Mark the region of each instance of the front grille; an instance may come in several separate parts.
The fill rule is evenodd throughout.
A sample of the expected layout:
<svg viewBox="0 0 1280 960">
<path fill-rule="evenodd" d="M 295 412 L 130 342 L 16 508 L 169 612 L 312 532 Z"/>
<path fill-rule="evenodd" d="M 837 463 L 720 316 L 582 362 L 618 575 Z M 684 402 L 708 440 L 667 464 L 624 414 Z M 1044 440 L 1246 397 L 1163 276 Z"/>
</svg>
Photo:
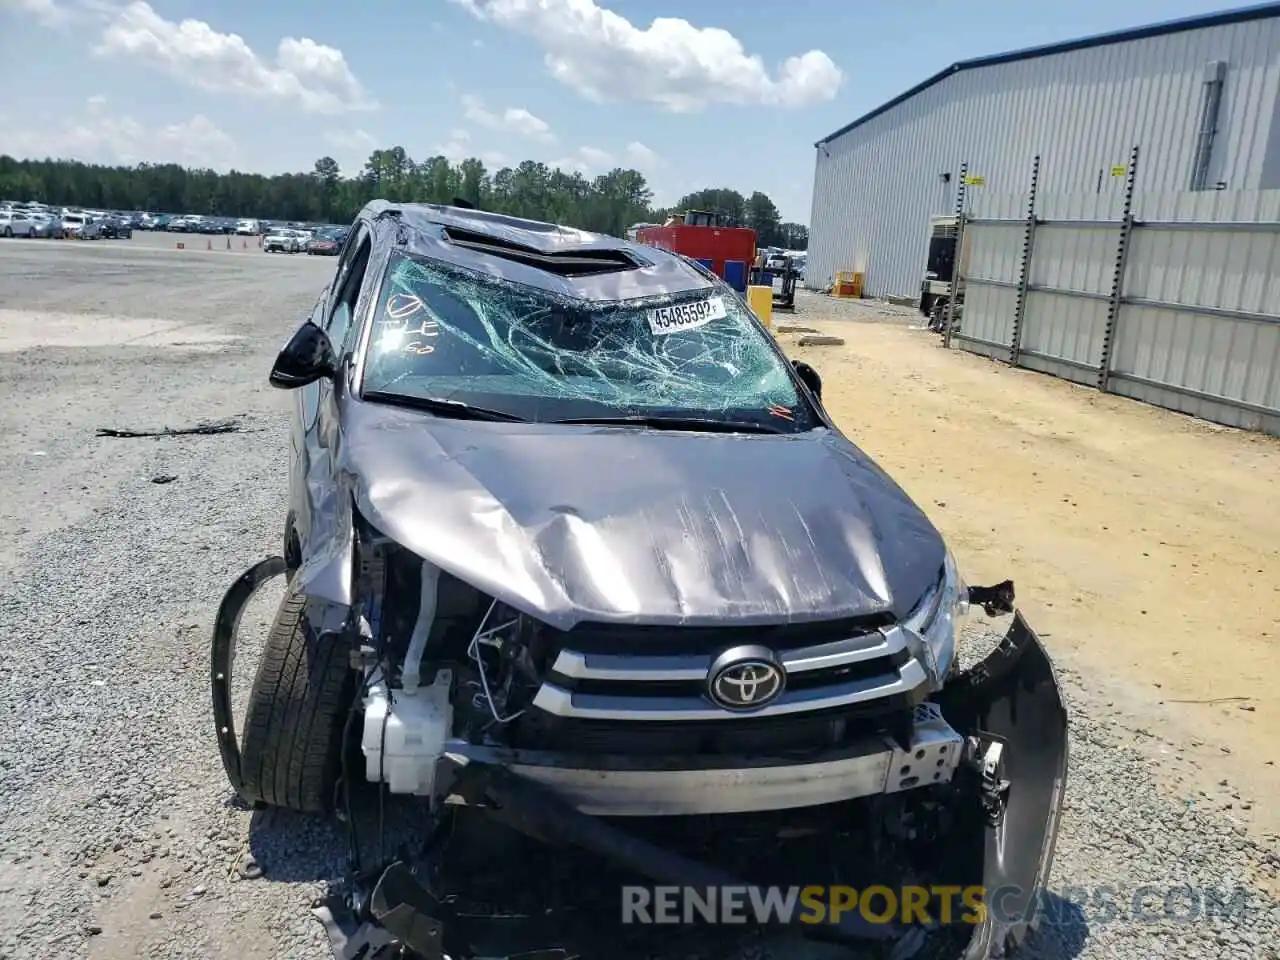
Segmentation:
<svg viewBox="0 0 1280 960">
<path fill-rule="evenodd" d="M 533 702 L 534 710 L 559 718 L 598 722 L 710 723 L 733 726 L 765 718 L 817 716 L 825 712 L 859 710 L 896 701 L 925 687 L 927 675 L 913 655 L 908 634 L 897 624 L 850 633 L 846 625 L 834 624 L 702 632 L 674 629 L 654 633 L 643 642 L 602 643 L 600 631 L 567 633 Z M 707 676 L 716 657 L 727 649 L 745 645 L 767 646 L 782 663 L 787 677 L 782 695 L 748 715 L 722 709 L 706 696 Z M 609 652 L 621 649 L 638 651 L 632 654 Z"/>
</svg>

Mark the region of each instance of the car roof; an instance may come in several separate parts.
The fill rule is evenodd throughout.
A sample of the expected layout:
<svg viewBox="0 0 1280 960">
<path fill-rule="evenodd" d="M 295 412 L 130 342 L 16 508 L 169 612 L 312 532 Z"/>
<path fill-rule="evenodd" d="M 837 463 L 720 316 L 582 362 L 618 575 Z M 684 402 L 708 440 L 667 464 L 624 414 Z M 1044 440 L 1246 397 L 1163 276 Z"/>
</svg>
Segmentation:
<svg viewBox="0 0 1280 960">
<path fill-rule="evenodd" d="M 379 243 L 392 243 L 406 251 L 580 301 L 607 302 L 715 290 L 725 286 L 711 274 L 678 254 L 602 234 L 496 213 L 436 204 L 396 204 L 377 199 L 366 206 L 359 217 L 372 225 Z"/>
</svg>

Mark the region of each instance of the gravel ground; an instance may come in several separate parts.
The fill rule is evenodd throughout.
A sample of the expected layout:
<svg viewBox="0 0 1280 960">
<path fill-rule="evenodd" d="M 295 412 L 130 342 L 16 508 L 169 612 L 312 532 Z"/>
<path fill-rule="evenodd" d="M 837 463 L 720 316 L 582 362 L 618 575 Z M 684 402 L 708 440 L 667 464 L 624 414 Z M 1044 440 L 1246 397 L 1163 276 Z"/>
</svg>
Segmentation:
<svg viewBox="0 0 1280 960">
<path fill-rule="evenodd" d="M 7 403 L 0 408 L 6 455 L 0 462 L 3 585 L 0 620 L 11 645 L 0 667 L 0 723 L 8 732 L 0 756 L 0 958 L 322 958 L 328 951 L 307 907 L 344 865 L 345 846 L 337 827 L 306 818 L 247 812 L 230 801 L 212 737 L 207 694 L 208 632 L 220 593 L 245 566 L 277 548 L 285 491 L 283 452 L 289 399 L 265 386 L 273 353 L 304 314 L 333 266 L 331 261 L 160 249 L 137 243 L 68 245 L 16 242 L 5 244 L 0 259 L 0 377 Z M 1060 909 L 1028 953 L 1043 958 L 1280 957 L 1280 908 L 1264 891 L 1277 888 L 1278 845 L 1258 846 L 1225 816 L 1159 791 L 1151 763 L 1127 745 L 1086 677 L 1062 672 L 1074 719 L 1068 806 L 1052 888 L 1068 901 L 1112 887 L 1122 913 L 1110 923 L 1098 902 Z M 1146 901 L 1161 915 L 1165 888 L 1248 889 L 1247 909 L 1235 920 L 1207 920 L 1184 894 L 1169 898 L 1179 920 L 1123 921 L 1135 892 L 1148 883 L 1162 890 Z M 153 428 L 240 417 L 239 433 L 156 439 L 96 438 L 97 428 Z M 978 623 L 965 634 L 963 656 L 976 657 L 994 641 Z M 778 943 L 766 954 L 800 958 L 794 945 Z M 248 620 L 265 623 L 272 611 L 265 600 Z"/>
</svg>

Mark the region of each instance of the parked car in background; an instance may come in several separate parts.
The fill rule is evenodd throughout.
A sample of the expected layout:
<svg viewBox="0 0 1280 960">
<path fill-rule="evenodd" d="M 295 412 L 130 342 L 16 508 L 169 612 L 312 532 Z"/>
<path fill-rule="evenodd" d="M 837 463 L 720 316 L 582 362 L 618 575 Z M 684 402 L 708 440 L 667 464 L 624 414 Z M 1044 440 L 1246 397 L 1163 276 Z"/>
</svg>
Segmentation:
<svg viewBox="0 0 1280 960">
<path fill-rule="evenodd" d="M 235 234 L 245 236 L 254 236 L 258 235 L 262 232 L 260 223 L 257 219 L 247 218 L 238 220 L 235 227 Z"/>
<path fill-rule="evenodd" d="M 121 217 L 108 217 L 99 221 L 102 237 L 108 239 L 131 239 L 133 229 L 131 221 Z"/>
<path fill-rule="evenodd" d="M 303 249 L 308 238 L 300 231 L 289 229 L 279 229 L 270 233 L 264 238 L 263 247 L 264 251 L 268 253 L 272 252 L 297 253 Z"/>
<path fill-rule="evenodd" d="M 30 215 L 25 212 L 10 208 L 6 210 L 0 210 L 0 236 L 7 238 L 22 237 L 29 238 L 33 236 L 35 227 Z"/>
<path fill-rule="evenodd" d="M 309 255 L 337 256 L 341 250 L 348 232 L 346 227 L 331 226 L 319 229 L 307 245 L 306 250 Z"/>
<path fill-rule="evenodd" d="M 31 218 L 34 228 L 33 237 L 44 238 L 51 238 L 57 236 L 60 229 L 60 221 L 51 213 L 43 211 L 31 214 Z"/>
<path fill-rule="evenodd" d="M 89 219 L 84 213 L 67 212 L 61 217 L 59 237 L 64 238 L 74 238 L 78 236 L 81 230 L 85 226 Z"/>
<path fill-rule="evenodd" d="M 79 239 L 84 240 L 98 240 L 104 238 L 103 226 L 104 220 L 90 217 L 86 219 L 85 223 L 80 227 L 75 236 Z"/>
</svg>

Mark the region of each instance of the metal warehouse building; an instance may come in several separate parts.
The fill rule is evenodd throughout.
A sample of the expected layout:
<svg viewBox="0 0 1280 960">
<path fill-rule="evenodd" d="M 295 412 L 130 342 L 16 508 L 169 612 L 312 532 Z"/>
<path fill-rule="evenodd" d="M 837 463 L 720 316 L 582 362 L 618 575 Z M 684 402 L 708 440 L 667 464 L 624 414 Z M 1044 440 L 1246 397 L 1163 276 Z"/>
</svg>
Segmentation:
<svg viewBox="0 0 1280 960">
<path fill-rule="evenodd" d="M 1033 157 L 1040 156 L 1039 190 L 1056 195 L 1124 192 L 1123 178 L 1108 176 L 1140 144 L 1142 155 L 1138 191 L 1252 191 L 1280 187 L 1280 4 L 1269 4 L 957 63 L 817 143 L 807 276 L 809 286 L 823 288 L 838 271 L 864 271 L 867 296 L 917 298 L 925 268 L 929 218 L 954 213 L 961 164 L 984 181 L 978 189 L 1007 195 L 1026 190 Z"/>
</svg>

